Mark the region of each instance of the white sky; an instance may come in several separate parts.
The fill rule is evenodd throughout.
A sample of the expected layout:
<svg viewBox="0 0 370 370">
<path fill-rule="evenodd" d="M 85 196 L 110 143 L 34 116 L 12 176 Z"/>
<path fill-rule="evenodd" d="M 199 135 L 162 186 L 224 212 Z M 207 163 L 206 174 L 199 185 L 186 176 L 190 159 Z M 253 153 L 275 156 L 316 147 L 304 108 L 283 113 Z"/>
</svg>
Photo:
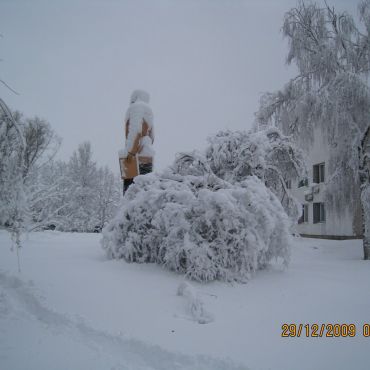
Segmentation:
<svg viewBox="0 0 370 370">
<path fill-rule="evenodd" d="M 0 0 L 0 59 L 0 77 L 20 93 L 18 97 L 0 85 L 0 95 L 12 109 L 18 109 L 28 116 L 37 115 L 48 120 L 63 142 L 58 158 L 67 160 L 80 143 L 87 140 L 92 143 L 95 160 L 101 165 L 108 165 L 118 173 L 117 151 L 124 145 L 123 120 L 132 90 L 138 88 L 147 90 L 151 95 L 151 105 L 154 113 L 156 132 L 156 168 L 160 169 L 172 162 L 176 152 L 204 148 L 207 136 L 221 129 L 246 129 L 251 126 L 261 93 L 278 89 L 295 73 L 295 67 L 285 65 L 287 42 L 282 37 L 280 30 L 284 13 L 296 4 L 296 0 L 216 0 L 54 1 Z M 328 3 L 357 16 L 356 0 L 328 0 Z"/>
</svg>

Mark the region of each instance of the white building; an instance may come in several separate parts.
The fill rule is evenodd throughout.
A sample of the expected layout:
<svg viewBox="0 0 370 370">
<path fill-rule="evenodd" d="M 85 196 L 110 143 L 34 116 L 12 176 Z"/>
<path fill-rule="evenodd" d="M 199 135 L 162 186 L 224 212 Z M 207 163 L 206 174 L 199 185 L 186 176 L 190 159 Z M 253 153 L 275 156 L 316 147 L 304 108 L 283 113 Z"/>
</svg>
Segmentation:
<svg viewBox="0 0 370 370">
<path fill-rule="evenodd" d="M 298 227 L 298 231 L 301 235 L 305 236 L 342 239 L 349 238 L 361 237 L 362 233 L 362 217 L 360 200 L 359 199 L 353 211 L 347 210 L 348 211 L 338 213 L 327 201 L 325 196 L 326 186 L 328 175 L 329 147 L 321 131 L 317 129 L 314 133 L 314 139 L 310 148 L 307 152 L 306 163 L 309 177 L 291 182 L 291 192 L 298 200 L 302 206 L 302 215 L 299 221 Z"/>
</svg>

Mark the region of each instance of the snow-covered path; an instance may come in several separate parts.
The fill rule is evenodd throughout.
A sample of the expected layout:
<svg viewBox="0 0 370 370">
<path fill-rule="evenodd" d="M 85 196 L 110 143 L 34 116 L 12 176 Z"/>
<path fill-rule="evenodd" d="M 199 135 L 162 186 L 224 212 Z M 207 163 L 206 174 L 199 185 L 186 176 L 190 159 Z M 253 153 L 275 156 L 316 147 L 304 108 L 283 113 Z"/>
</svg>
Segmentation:
<svg viewBox="0 0 370 370">
<path fill-rule="evenodd" d="M 0 285 L 2 290 L 0 294 L 0 320 L 8 320 L 2 327 L 1 344 L 1 358 L 2 369 L 128 369 L 226 369 L 242 369 L 243 367 L 236 367 L 230 362 L 216 360 L 200 356 L 189 356 L 164 350 L 157 346 L 149 345 L 137 340 L 126 338 L 121 334 L 116 335 L 97 330 L 90 326 L 81 319 L 72 321 L 68 316 L 52 311 L 39 302 L 35 295 L 31 293 L 32 284 L 24 284 L 18 277 L 10 277 L 0 272 Z M 25 354 L 27 358 L 22 358 Z"/>
<path fill-rule="evenodd" d="M 365 322 L 370 323 L 370 263 L 361 260 L 361 241 L 329 241 L 302 239 L 296 241 L 289 270 L 283 271 L 276 265 L 259 273 L 246 285 L 233 285 L 217 282 L 205 285 L 191 283 L 198 291 L 205 308 L 215 318 L 212 322 L 202 325 L 191 319 L 185 298 L 177 295 L 177 289 L 183 278 L 153 265 L 139 265 L 107 260 L 99 246 L 100 234 L 72 234 L 49 232 L 31 234 L 21 253 L 22 274 L 17 274 L 16 254 L 11 252 L 8 234 L 0 230 L 0 370 L 33 369 L 244 369 L 367 369 L 370 338 L 363 337 L 359 330 L 355 338 L 281 338 L 281 324 L 286 323 L 355 323 L 359 329 Z"/>
</svg>

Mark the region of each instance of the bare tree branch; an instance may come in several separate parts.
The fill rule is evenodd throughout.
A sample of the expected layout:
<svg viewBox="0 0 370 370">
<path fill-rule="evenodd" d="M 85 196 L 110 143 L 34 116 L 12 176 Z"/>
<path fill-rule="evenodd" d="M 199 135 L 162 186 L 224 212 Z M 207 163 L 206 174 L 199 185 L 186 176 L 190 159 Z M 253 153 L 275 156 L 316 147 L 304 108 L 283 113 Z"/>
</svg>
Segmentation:
<svg viewBox="0 0 370 370">
<path fill-rule="evenodd" d="M 21 95 L 19 93 L 12 88 L 4 81 L 0 79 L 0 83 L 1 83 L 5 86 L 11 91 L 15 94 L 17 95 Z"/>
</svg>

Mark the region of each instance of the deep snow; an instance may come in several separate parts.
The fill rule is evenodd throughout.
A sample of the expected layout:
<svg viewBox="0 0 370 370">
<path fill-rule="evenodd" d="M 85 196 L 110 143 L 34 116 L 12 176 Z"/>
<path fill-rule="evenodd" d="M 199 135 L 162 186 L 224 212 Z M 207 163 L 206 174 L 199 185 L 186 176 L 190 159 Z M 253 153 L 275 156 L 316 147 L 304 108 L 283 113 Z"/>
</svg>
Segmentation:
<svg viewBox="0 0 370 370">
<path fill-rule="evenodd" d="M 20 252 L 22 273 L 17 273 L 16 253 L 10 251 L 11 242 L 8 233 L 0 230 L 0 370 L 35 369 L 243 369 L 258 370 L 277 369 L 369 369 L 370 338 L 364 338 L 359 329 L 365 322 L 370 323 L 370 263 L 362 260 L 361 241 L 327 241 L 311 239 L 295 239 L 290 267 L 283 271 L 279 265 L 272 265 L 267 270 L 258 272 L 247 284 L 231 284 L 216 282 L 205 284 L 190 282 L 189 294 L 177 295 L 183 281 L 182 276 L 163 270 L 158 265 L 133 264 L 107 259 L 99 244 L 102 235 L 52 232 L 32 233 Z M 355 338 L 281 338 L 282 323 L 316 323 L 356 323 L 359 332 Z M 190 312 L 188 297 L 196 295 L 202 307 L 213 320 L 201 325 Z"/>
</svg>

